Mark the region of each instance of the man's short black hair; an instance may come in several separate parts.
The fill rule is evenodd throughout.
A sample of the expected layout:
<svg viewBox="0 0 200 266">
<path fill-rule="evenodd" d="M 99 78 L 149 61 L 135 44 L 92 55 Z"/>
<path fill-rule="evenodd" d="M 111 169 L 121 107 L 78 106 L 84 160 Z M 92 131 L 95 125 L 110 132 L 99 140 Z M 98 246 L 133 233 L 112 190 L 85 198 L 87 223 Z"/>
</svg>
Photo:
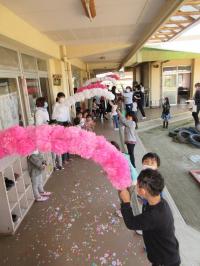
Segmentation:
<svg viewBox="0 0 200 266">
<path fill-rule="evenodd" d="M 161 161 L 160 163 L 160 158 L 157 153 L 150 152 L 146 154 L 145 154 L 142 159 L 142 164 L 145 160 L 150 159 L 155 160 L 157 162 L 157 166 L 160 167 Z"/>
<path fill-rule="evenodd" d="M 143 188 L 147 190 L 151 196 L 157 196 L 163 191 L 164 187 L 164 180 L 162 176 L 157 170 L 150 169 L 146 169 L 142 171 L 141 172 L 139 175 L 137 180 L 139 188 Z"/>
</svg>

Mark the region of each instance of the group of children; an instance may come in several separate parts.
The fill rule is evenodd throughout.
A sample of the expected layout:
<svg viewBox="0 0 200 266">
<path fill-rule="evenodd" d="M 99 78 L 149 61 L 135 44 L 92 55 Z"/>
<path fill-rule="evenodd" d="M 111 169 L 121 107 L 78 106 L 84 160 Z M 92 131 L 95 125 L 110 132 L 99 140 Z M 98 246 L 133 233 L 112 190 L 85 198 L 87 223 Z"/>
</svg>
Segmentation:
<svg viewBox="0 0 200 266">
<path fill-rule="evenodd" d="M 73 125 L 80 128 L 84 129 L 88 131 L 94 131 L 95 127 L 95 122 L 92 114 L 91 114 L 89 109 L 88 109 L 83 112 L 79 111 L 74 119 L 74 121 Z"/>
<path fill-rule="evenodd" d="M 92 106 L 92 114 L 94 118 L 98 118 L 99 117 L 102 121 L 103 119 L 107 120 L 108 118 L 106 116 L 106 104 L 105 99 L 103 96 L 99 99 L 98 103 L 96 98 L 93 99 Z"/>
</svg>

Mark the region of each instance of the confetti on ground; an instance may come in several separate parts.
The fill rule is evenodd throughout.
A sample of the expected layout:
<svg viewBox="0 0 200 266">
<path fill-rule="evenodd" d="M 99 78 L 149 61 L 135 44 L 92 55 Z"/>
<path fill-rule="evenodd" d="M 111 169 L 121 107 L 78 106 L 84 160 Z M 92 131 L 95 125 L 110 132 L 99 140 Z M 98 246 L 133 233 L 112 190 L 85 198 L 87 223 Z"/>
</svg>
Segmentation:
<svg viewBox="0 0 200 266">
<path fill-rule="evenodd" d="M 48 202 L 33 207 L 20 229 L 14 237 L 15 241 L 10 243 L 28 243 L 24 248 L 23 253 L 25 256 L 16 255 L 16 265 L 25 266 L 30 264 L 30 257 L 34 261 L 34 265 L 61 265 L 70 266 L 74 265 L 95 266 L 99 266 L 103 265 L 110 266 L 118 266 L 129 265 L 146 266 L 148 265 L 143 248 L 142 238 L 134 234 L 125 228 L 123 220 L 114 214 L 119 207 L 119 201 L 117 196 L 117 192 L 113 190 L 109 184 L 102 182 L 102 174 L 96 168 L 96 177 L 88 176 L 88 171 L 77 172 L 75 166 L 73 169 L 67 170 L 63 176 L 56 175 L 51 178 L 56 180 L 56 182 L 52 180 L 52 189 L 62 179 L 62 183 L 67 184 L 59 186 L 59 190 L 55 192 Z M 89 162 L 79 159 L 79 167 L 89 169 Z M 10 266 L 10 256 L 4 256 L 0 264 Z M 25 241 L 27 234 L 29 242 Z M 13 247 L 7 246 L 10 251 Z M 76 165 L 76 159 L 72 162 Z"/>
</svg>

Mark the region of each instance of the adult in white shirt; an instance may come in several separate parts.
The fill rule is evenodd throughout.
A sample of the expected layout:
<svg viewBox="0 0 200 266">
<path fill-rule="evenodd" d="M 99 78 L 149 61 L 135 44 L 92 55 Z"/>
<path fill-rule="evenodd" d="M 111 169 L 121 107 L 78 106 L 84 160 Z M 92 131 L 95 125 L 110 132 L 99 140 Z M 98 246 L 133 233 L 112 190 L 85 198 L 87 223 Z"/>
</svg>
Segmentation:
<svg viewBox="0 0 200 266">
<path fill-rule="evenodd" d="M 46 101 L 47 100 L 43 97 L 39 97 L 38 99 L 37 97 L 36 103 L 35 120 L 35 125 L 37 125 L 48 124 L 49 118 L 49 114 L 47 110 L 48 104 Z"/>
<path fill-rule="evenodd" d="M 58 122 L 62 124 L 62 123 L 67 122 L 71 122 L 70 114 L 69 109 L 64 103 L 65 101 L 65 94 L 62 92 L 58 92 L 56 102 L 53 108 L 52 119 L 57 121 Z"/>
<path fill-rule="evenodd" d="M 71 122 L 70 114 L 69 109 L 64 102 L 65 102 L 65 95 L 63 92 L 59 92 L 57 95 L 56 102 L 53 108 L 52 119 L 52 120 L 56 120 L 59 124 L 64 126 L 64 123 L 69 122 Z M 64 169 L 63 164 L 64 163 L 66 163 L 69 159 L 69 154 L 67 153 L 62 154 L 62 156 L 56 155 L 56 158 L 54 153 L 53 155 L 53 158 L 55 170 L 60 170 Z M 56 162 L 57 160 L 58 164 L 56 166 Z"/>
<path fill-rule="evenodd" d="M 125 92 L 123 93 L 125 108 L 126 106 L 126 111 L 127 113 L 132 111 L 133 105 L 133 92 L 131 91 L 131 87 L 129 86 L 127 86 Z"/>
<path fill-rule="evenodd" d="M 112 109 L 111 113 L 112 115 L 114 126 L 114 130 L 119 130 L 119 119 L 117 111 L 118 107 L 118 106 L 115 101 L 109 101 L 110 106 L 111 104 Z"/>
</svg>

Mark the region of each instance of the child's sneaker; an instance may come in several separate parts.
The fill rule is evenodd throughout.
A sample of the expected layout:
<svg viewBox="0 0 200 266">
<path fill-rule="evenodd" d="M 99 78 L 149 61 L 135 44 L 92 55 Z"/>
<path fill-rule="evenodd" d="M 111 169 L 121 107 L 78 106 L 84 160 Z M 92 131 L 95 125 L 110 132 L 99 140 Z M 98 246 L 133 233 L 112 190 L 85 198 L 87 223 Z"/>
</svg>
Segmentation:
<svg viewBox="0 0 200 266">
<path fill-rule="evenodd" d="M 45 196 L 49 196 L 53 193 L 45 191 L 41 193 L 40 193 L 42 197 Z"/>
<path fill-rule="evenodd" d="M 58 170 L 64 170 L 64 167 L 62 166 L 58 166 L 55 168 L 58 172 Z"/>
<path fill-rule="evenodd" d="M 43 202 L 49 199 L 49 197 L 45 197 L 41 196 L 41 197 L 36 199 L 37 202 Z"/>
<path fill-rule="evenodd" d="M 137 230 L 135 231 L 136 233 L 137 234 L 141 236 L 143 235 L 143 232 L 140 230 Z"/>
</svg>

